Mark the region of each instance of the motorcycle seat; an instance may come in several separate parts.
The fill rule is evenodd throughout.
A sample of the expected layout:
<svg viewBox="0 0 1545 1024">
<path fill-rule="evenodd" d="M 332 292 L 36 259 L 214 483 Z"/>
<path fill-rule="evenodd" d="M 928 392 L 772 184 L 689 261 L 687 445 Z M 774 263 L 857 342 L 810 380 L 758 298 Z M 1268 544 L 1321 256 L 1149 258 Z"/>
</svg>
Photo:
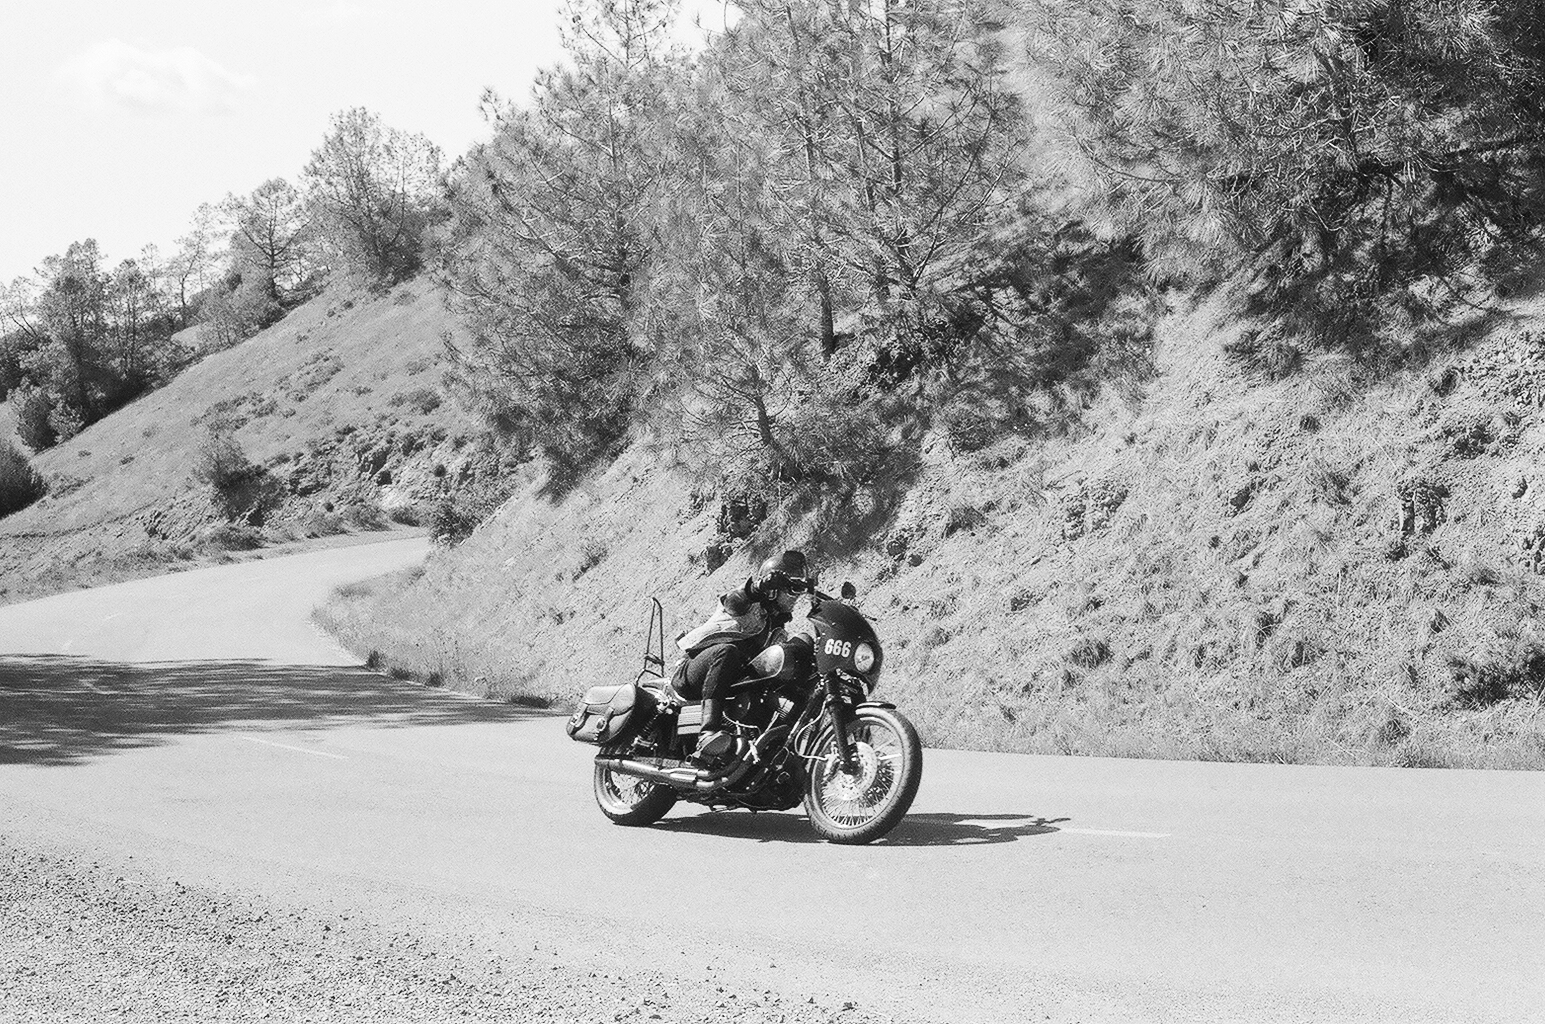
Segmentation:
<svg viewBox="0 0 1545 1024">
<path fill-rule="evenodd" d="M 670 677 L 651 677 L 639 681 L 641 686 L 657 694 L 662 698 L 684 706 L 701 704 L 701 698 L 688 697 L 679 691 Z M 736 693 L 752 688 L 765 686 L 778 678 L 776 673 L 745 678 L 737 681 L 730 686 L 729 693 Z"/>
<path fill-rule="evenodd" d="M 740 680 L 731 685 L 730 690 L 734 692 L 752 688 L 764 686 L 777 679 L 779 673 L 749 677 Z"/>
</svg>

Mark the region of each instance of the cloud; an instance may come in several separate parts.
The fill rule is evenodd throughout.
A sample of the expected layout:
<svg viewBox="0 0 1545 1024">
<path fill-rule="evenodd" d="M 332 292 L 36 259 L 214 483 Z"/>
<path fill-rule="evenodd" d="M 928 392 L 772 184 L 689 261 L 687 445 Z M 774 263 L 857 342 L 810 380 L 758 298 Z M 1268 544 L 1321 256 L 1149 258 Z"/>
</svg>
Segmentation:
<svg viewBox="0 0 1545 1024">
<path fill-rule="evenodd" d="M 99 42 L 64 64 L 55 74 L 56 83 L 83 109 L 97 111 L 120 109 L 152 113 L 223 114 L 234 109 L 242 93 L 250 88 L 254 80 L 231 72 L 195 49 L 183 47 L 152 51 L 139 48 L 115 39 Z"/>
</svg>

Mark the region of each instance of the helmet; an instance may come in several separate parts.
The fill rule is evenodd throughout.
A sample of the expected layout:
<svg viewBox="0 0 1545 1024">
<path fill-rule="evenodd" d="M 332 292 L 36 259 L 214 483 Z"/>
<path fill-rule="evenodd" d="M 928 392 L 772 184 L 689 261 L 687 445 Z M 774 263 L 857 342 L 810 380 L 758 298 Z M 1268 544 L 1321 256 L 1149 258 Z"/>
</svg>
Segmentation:
<svg viewBox="0 0 1545 1024">
<path fill-rule="evenodd" d="M 789 550 L 779 555 L 770 557 L 763 562 L 757 571 L 757 582 L 759 589 L 765 593 L 776 590 L 798 593 L 810 589 L 812 582 L 809 578 L 807 559 L 801 551 Z"/>
</svg>

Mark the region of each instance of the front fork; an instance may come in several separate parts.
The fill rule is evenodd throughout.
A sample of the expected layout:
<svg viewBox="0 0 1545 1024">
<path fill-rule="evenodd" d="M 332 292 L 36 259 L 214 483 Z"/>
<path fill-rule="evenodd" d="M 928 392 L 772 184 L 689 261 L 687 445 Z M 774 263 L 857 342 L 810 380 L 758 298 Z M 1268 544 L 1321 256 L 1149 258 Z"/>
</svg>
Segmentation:
<svg viewBox="0 0 1545 1024">
<path fill-rule="evenodd" d="M 839 767 L 846 773 L 853 773 L 856 769 L 851 742 L 847 732 L 847 726 L 852 718 L 847 701 L 843 698 L 840 680 L 836 673 L 828 673 L 825 679 L 825 696 L 826 712 L 832 729 Z"/>
</svg>

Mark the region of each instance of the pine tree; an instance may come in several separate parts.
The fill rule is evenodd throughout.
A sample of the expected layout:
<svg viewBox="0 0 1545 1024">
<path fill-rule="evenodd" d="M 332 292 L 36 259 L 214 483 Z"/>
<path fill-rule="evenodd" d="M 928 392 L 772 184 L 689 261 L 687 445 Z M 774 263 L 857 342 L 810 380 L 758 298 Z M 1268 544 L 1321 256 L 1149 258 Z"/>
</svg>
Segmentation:
<svg viewBox="0 0 1545 1024">
<path fill-rule="evenodd" d="M 1249 266 L 1258 310 L 1279 318 L 1287 335 L 1377 354 L 1395 352 L 1425 325 L 1451 323 L 1478 307 L 1496 270 L 1538 243 L 1538 211 L 1545 196 L 1544 7 L 1536 2 L 1345 0 L 1309 5 L 1277 0 L 1074 0 L 1044 8 L 1038 50 L 1060 73 L 1068 136 L 1080 161 L 1105 194 L 1117 219 L 1141 233 L 1159 272 L 1207 280 Z"/>
<path fill-rule="evenodd" d="M 568 477 L 616 451 L 627 431 L 650 352 L 635 329 L 642 280 L 650 272 L 669 157 L 664 144 L 671 97 L 680 93 L 680 60 L 666 45 L 673 6 L 660 0 L 600 0 L 573 4 L 563 38 L 572 64 L 540 72 L 529 107 L 519 108 L 488 96 L 484 102 L 495 127 L 494 140 L 474 148 L 452 176 L 444 271 L 453 306 L 473 336 L 469 345 L 452 350 L 455 378 L 487 415 L 521 430 L 552 462 L 557 477 Z"/>
<path fill-rule="evenodd" d="M 719 57 L 698 65 L 691 105 L 686 105 L 673 133 L 676 184 L 667 198 L 661 250 L 649 298 L 660 340 L 656 347 L 662 383 L 660 406 L 668 412 L 656 426 L 671 440 L 684 442 L 695 464 L 733 486 L 752 478 L 800 475 L 803 470 L 792 436 L 798 393 L 808 387 L 812 358 L 821 350 L 817 338 L 823 299 L 819 270 L 800 232 L 793 231 L 775 193 L 783 153 L 777 136 L 767 132 L 753 97 L 736 89 L 734 64 Z"/>
<path fill-rule="evenodd" d="M 903 379 L 920 365 L 938 364 L 975 332 L 968 277 L 993 232 L 1016 213 L 1025 181 L 1021 156 L 1028 127 L 1019 97 L 1007 87 L 999 27 L 975 0 L 883 0 L 863 5 L 831 0 L 751 0 L 739 27 L 739 56 L 759 72 L 741 88 L 782 101 L 769 107 L 769 128 L 779 135 L 786 158 L 776 192 L 789 214 L 788 220 L 813 255 L 823 297 L 833 292 L 858 296 L 863 333 L 878 349 L 876 360 L 890 379 Z"/>
<path fill-rule="evenodd" d="M 354 108 L 334 114 L 331 129 L 308 163 L 303 178 L 305 196 L 318 229 L 319 240 L 330 253 L 332 264 L 375 285 L 389 285 L 411 277 L 421 268 L 424 237 L 439 198 L 440 152 L 424 135 L 405 132 L 383 124 L 379 116 L 364 108 Z"/>
</svg>

